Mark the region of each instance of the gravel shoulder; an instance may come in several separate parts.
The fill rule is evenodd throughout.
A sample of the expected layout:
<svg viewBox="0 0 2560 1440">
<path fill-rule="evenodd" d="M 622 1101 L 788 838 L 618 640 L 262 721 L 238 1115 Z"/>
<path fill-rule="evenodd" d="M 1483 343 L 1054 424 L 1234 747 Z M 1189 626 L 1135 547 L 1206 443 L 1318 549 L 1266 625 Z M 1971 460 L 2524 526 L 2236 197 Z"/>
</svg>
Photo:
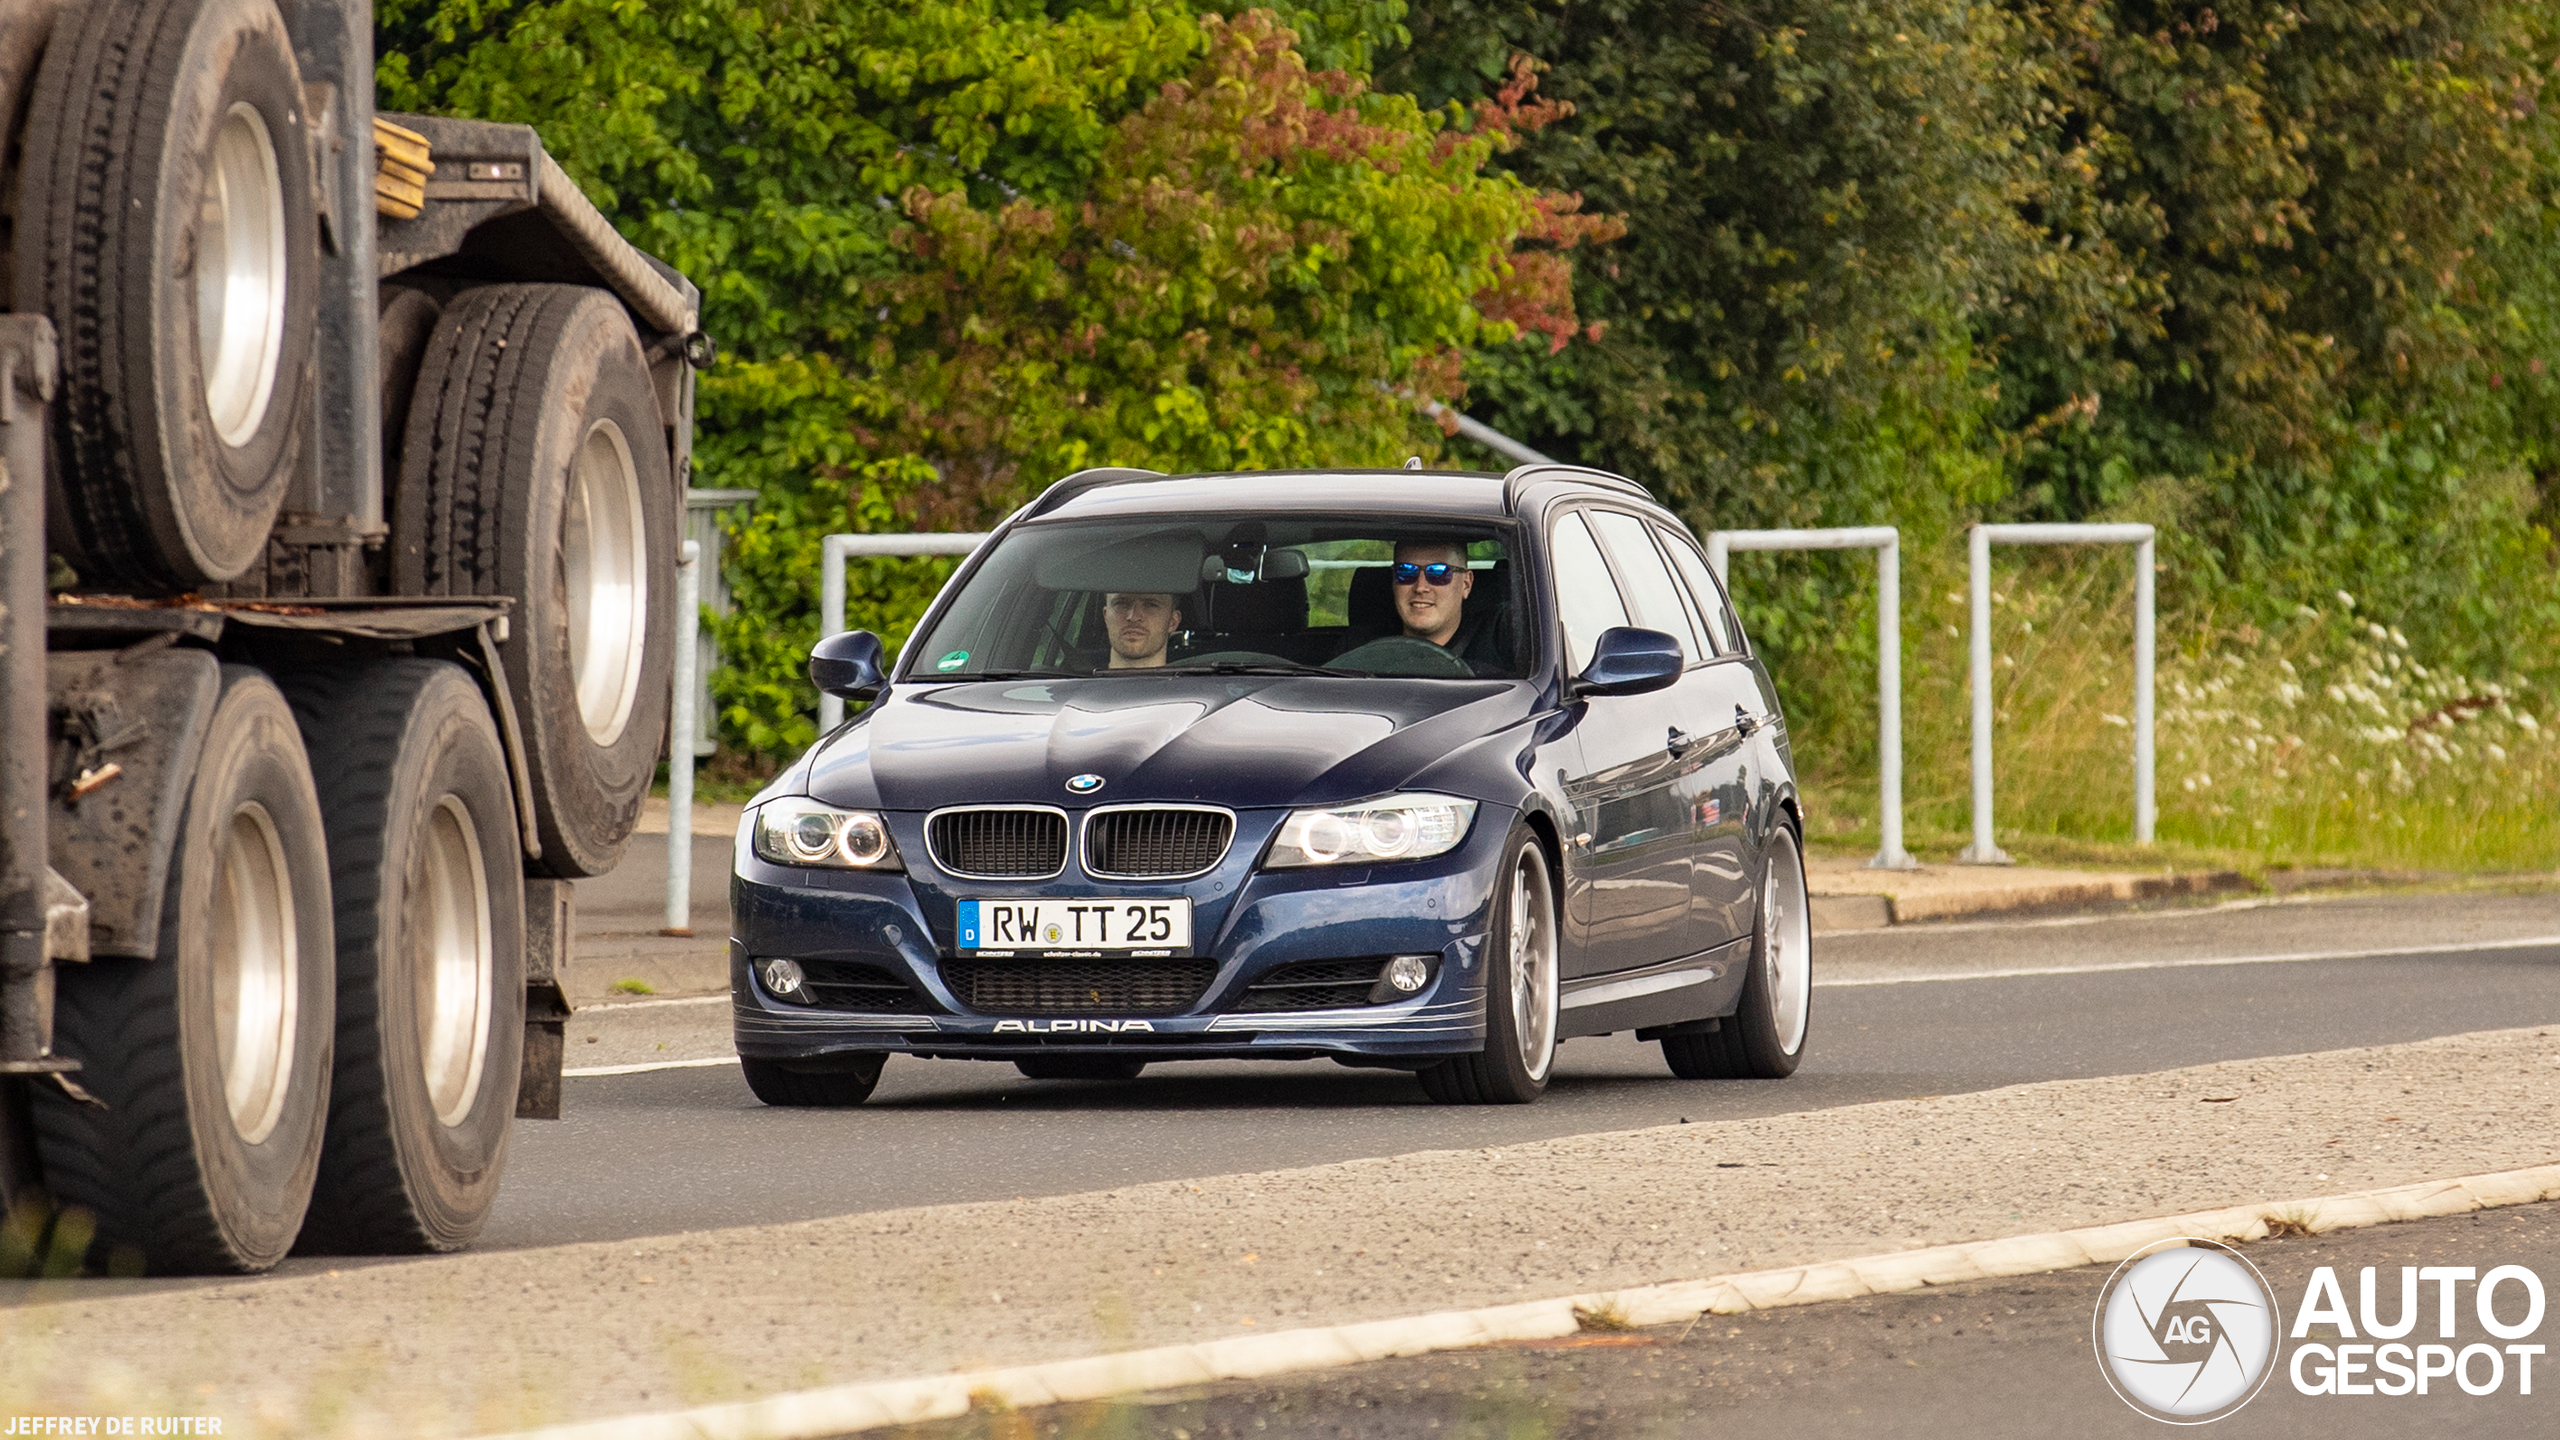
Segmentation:
<svg viewBox="0 0 2560 1440">
<path fill-rule="evenodd" d="M 176 1407 L 236 1417 L 244 1432 L 446 1435 L 737 1399 L 838 1381 L 930 1373 L 1502 1302 L 2549 1163 L 2560 1153 L 2560 1027 L 2543 1027 L 1695 1125 L 1678 1125 L 1005 1202 L 950 1205 L 628 1242 L 320 1268 L 249 1281 L 82 1281 L 0 1286 L 0 1410 L 23 1413 Z"/>
</svg>

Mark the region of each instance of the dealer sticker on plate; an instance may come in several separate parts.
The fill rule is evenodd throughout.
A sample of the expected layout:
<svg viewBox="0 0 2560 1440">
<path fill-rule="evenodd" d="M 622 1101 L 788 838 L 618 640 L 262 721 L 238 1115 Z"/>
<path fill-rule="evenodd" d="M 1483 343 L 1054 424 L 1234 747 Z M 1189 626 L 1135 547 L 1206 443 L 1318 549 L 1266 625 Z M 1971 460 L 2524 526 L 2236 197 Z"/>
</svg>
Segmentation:
<svg viewBox="0 0 2560 1440">
<path fill-rule="evenodd" d="M 1191 901 L 1180 898 L 1141 900 L 1063 899 L 1017 900 L 963 900 L 958 903 L 958 951 L 1034 953 L 1091 952 L 1171 954 L 1186 951 L 1191 947 Z"/>
</svg>

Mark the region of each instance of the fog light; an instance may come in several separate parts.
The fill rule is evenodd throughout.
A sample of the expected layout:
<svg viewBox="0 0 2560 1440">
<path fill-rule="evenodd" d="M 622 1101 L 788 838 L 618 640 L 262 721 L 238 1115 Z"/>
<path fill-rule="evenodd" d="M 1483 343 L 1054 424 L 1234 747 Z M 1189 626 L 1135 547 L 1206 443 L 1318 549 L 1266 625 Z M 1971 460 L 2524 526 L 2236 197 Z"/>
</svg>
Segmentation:
<svg viewBox="0 0 2560 1440">
<path fill-rule="evenodd" d="M 1380 978 L 1371 995 L 1372 1003 L 1382 1003 L 1410 997 L 1423 989 L 1428 982 L 1431 971 L 1431 957 L 1423 955 L 1399 955 L 1391 958 L 1381 971 Z"/>
<path fill-rule="evenodd" d="M 805 975 L 803 969 L 796 961 L 786 958 L 774 958 L 759 962 L 761 979 L 768 992 L 782 998 L 805 1003 L 807 999 L 804 989 Z"/>
</svg>

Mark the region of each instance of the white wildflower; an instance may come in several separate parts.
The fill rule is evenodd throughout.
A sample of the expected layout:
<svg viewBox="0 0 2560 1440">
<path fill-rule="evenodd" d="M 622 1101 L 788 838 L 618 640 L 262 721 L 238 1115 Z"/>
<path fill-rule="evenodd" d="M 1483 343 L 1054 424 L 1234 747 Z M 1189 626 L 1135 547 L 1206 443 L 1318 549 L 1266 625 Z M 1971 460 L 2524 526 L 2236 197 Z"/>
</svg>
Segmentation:
<svg viewBox="0 0 2560 1440">
<path fill-rule="evenodd" d="M 2342 589 L 2333 592 L 2342 605 L 2350 609 L 2354 608 L 2356 602 L 2354 596 Z"/>
</svg>

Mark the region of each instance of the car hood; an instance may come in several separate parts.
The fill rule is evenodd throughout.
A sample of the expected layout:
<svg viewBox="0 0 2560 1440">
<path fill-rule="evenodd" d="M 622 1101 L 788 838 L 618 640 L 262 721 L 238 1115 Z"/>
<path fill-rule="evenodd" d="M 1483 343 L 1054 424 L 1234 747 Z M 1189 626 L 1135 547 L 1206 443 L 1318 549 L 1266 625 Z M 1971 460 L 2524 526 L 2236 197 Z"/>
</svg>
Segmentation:
<svg viewBox="0 0 2560 1440">
<path fill-rule="evenodd" d="M 1387 792 L 1469 742 L 1517 723 L 1529 714 L 1536 694 L 1526 682 L 1303 677 L 1197 677 L 902 686 L 809 756 L 808 794 L 831 805 L 924 811 L 957 804 L 1008 802 L 1072 805 L 1152 800 L 1212 803 L 1236 808 L 1337 803 Z M 1080 794 L 1066 789 L 1070 777 L 1099 775 L 1102 786 Z"/>
</svg>

